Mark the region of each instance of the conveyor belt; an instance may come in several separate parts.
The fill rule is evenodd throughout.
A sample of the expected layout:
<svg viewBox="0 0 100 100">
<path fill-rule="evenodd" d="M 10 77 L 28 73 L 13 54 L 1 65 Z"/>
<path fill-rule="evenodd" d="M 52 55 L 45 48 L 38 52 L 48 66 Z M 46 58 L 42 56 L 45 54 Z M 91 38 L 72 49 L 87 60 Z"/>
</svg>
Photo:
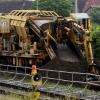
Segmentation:
<svg viewBox="0 0 100 100">
<path fill-rule="evenodd" d="M 75 62 L 79 62 L 79 58 L 77 56 L 68 46 L 63 44 L 59 44 L 57 49 L 58 53 L 59 60 L 60 59 L 64 61 Z"/>
</svg>

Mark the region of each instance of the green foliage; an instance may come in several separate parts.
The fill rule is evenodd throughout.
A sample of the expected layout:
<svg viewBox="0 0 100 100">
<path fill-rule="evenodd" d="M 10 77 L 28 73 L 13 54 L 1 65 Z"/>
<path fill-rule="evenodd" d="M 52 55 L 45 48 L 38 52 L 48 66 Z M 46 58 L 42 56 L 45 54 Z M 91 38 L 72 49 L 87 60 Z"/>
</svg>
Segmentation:
<svg viewBox="0 0 100 100">
<path fill-rule="evenodd" d="M 91 12 L 92 20 L 96 23 L 100 24 L 100 8 L 93 8 Z"/>
<path fill-rule="evenodd" d="M 57 12 L 58 14 L 64 16 L 68 16 L 70 13 L 71 12 L 73 11 L 73 0 L 39 0 L 39 9 L 42 10 L 49 10 Z M 33 7 L 35 10 L 37 5 L 36 1 L 33 1 Z"/>
<path fill-rule="evenodd" d="M 100 58 L 100 24 L 95 24 L 93 27 L 93 47 L 94 57 L 96 58 Z"/>
</svg>

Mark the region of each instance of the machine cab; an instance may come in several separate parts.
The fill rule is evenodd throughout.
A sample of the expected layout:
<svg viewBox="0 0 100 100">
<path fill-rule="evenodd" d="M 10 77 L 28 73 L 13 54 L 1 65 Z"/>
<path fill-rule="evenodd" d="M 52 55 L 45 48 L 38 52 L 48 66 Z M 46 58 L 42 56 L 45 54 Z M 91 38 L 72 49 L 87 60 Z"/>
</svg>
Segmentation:
<svg viewBox="0 0 100 100">
<path fill-rule="evenodd" d="M 70 15 L 74 20 L 78 22 L 78 24 L 84 28 L 85 29 L 86 29 L 90 30 L 91 26 L 90 18 L 87 13 L 71 13 Z"/>
</svg>

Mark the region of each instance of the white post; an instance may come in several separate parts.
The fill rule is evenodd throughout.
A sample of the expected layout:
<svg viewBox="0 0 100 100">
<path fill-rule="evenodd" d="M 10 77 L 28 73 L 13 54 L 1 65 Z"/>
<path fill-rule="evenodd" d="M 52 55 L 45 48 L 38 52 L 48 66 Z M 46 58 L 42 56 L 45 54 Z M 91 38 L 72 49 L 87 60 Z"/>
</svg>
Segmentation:
<svg viewBox="0 0 100 100">
<path fill-rule="evenodd" d="M 75 0 L 75 13 L 78 13 L 78 0 Z"/>
<path fill-rule="evenodd" d="M 37 0 L 37 6 L 37 10 L 39 10 L 39 6 L 38 5 L 39 5 L 39 1 Z"/>
</svg>

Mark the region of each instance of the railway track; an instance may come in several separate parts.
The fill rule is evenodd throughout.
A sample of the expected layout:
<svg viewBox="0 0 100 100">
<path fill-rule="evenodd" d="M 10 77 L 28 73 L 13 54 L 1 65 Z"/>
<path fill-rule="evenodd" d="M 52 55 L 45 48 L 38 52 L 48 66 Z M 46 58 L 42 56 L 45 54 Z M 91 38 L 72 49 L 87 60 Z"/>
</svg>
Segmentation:
<svg viewBox="0 0 100 100">
<path fill-rule="evenodd" d="M 41 92 L 41 94 L 46 96 L 48 98 L 56 97 L 61 99 L 62 97 L 65 100 L 67 100 L 69 98 L 75 98 L 79 100 L 100 100 L 98 99 L 93 99 L 96 98 L 100 98 L 100 93 L 99 91 L 97 92 L 93 90 L 89 90 L 88 87 L 93 86 L 100 88 L 99 80 L 97 81 L 93 81 L 89 82 L 86 80 L 88 76 L 94 76 L 100 79 L 100 75 L 96 75 L 87 73 L 71 72 L 60 71 L 52 70 L 42 69 L 38 69 L 39 73 L 41 73 L 43 81 L 43 85 L 37 89 L 37 90 Z M 33 93 L 33 90 L 32 85 L 30 79 L 31 81 L 31 76 L 29 72 L 29 68 L 30 70 L 32 69 L 28 67 L 24 67 L 24 70 L 25 71 L 19 72 L 18 69 L 23 67 L 19 66 L 3 65 L 1 63 L 0 68 L 0 76 L 2 75 L 2 77 L 0 77 L 0 89 L 0 93 L 7 94 L 15 94 L 24 97 L 24 96 L 29 97 L 31 96 L 29 95 Z M 2 69 L 2 67 L 5 67 L 5 69 Z M 41 96 L 40 99 L 44 97 L 42 96 Z M 55 76 L 53 78 L 52 74 Z M 81 86 L 79 86 L 75 85 L 77 84 Z M 14 68 L 15 70 L 15 71 L 13 70 Z M 53 73 L 55 73 L 55 75 L 54 75 Z M 81 77 L 85 76 L 84 77 L 84 78 Z M 83 80 L 85 79 L 86 81 Z M 64 77 L 65 76 L 67 77 Z"/>
<path fill-rule="evenodd" d="M 100 94 L 99 93 L 97 94 L 94 93 L 93 95 L 86 95 L 85 91 L 86 93 L 88 90 L 86 91 L 87 90 L 82 91 L 84 90 L 77 90 L 77 92 L 67 93 L 67 94 L 59 92 L 55 92 L 51 90 L 52 91 L 45 89 L 46 90 L 42 90 L 44 89 L 40 90 L 42 94 L 42 95 L 41 95 L 40 100 L 48 100 L 49 99 L 54 97 L 55 100 L 56 100 L 56 97 L 59 98 L 57 100 L 60 100 L 62 97 L 63 100 L 67 100 L 69 98 L 74 98 L 76 100 L 99 100 L 100 98 Z M 17 87 L 13 85 L 14 86 L 9 86 L 11 85 L 7 86 L 0 86 L 0 93 L 2 94 L 11 95 L 9 94 L 15 95 L 22 96 L 20 97 L 27 98 L 32 98 L 32 95 L 33 93 L 31 88 L 23 88 L 22 90 L 22 87 L 15 88 Z M 41 96 L 45 94 L 45 97 L 47 98 L 43 99 L 43 96 Z"/>
<path fill-rule="evenodd" d="M 12 87 L 8 87 L 10 88 L 4 86 L 0 86 L 0 93 L 3 94 L 9 94 L 7 95 L 12 94 L 17 95 L 23 97 L 31 97 L 32 95 L 32 90 L 31 89 L 27 89 L 27 92 L 25 88 L 25 90 L 23 90 L 20 88 L 15 89 L 13 85 L 13 89 Z M 43 93 L 48 94 L 49 99 L 51 97 L 55 97 L 53 96 L 63 98 L 72 97 L 70 98 L 74 97 L 72 98 L 79 98 L 79 96 L 83 96 L 83 97 L 80 99 L 85 100 L 83 99 L 82 98 L 86 98 L 85 96 L 85 92 L 87 91 L 83 91 L 79 90 L 81 91 L 77 90 L 77 92 L 70 93 L 64 94 L 65 93 L 62 94 L 58 92 L 59 93 L 55 93 L 52 91 L 45 90 L 43 91 L 42 89 L 41 93 L 43 94 L 45 94 Z M 98 95 L 94 94 L 93 97 L 90 95 L 86 96 L 89 98 L 91 97 L 92 99 L 94 96 L 99 98 L 100 97 L 99 93 Z M 78 97 L 76 97 L 76 96 L 77 96 Z"/>
</svg>

